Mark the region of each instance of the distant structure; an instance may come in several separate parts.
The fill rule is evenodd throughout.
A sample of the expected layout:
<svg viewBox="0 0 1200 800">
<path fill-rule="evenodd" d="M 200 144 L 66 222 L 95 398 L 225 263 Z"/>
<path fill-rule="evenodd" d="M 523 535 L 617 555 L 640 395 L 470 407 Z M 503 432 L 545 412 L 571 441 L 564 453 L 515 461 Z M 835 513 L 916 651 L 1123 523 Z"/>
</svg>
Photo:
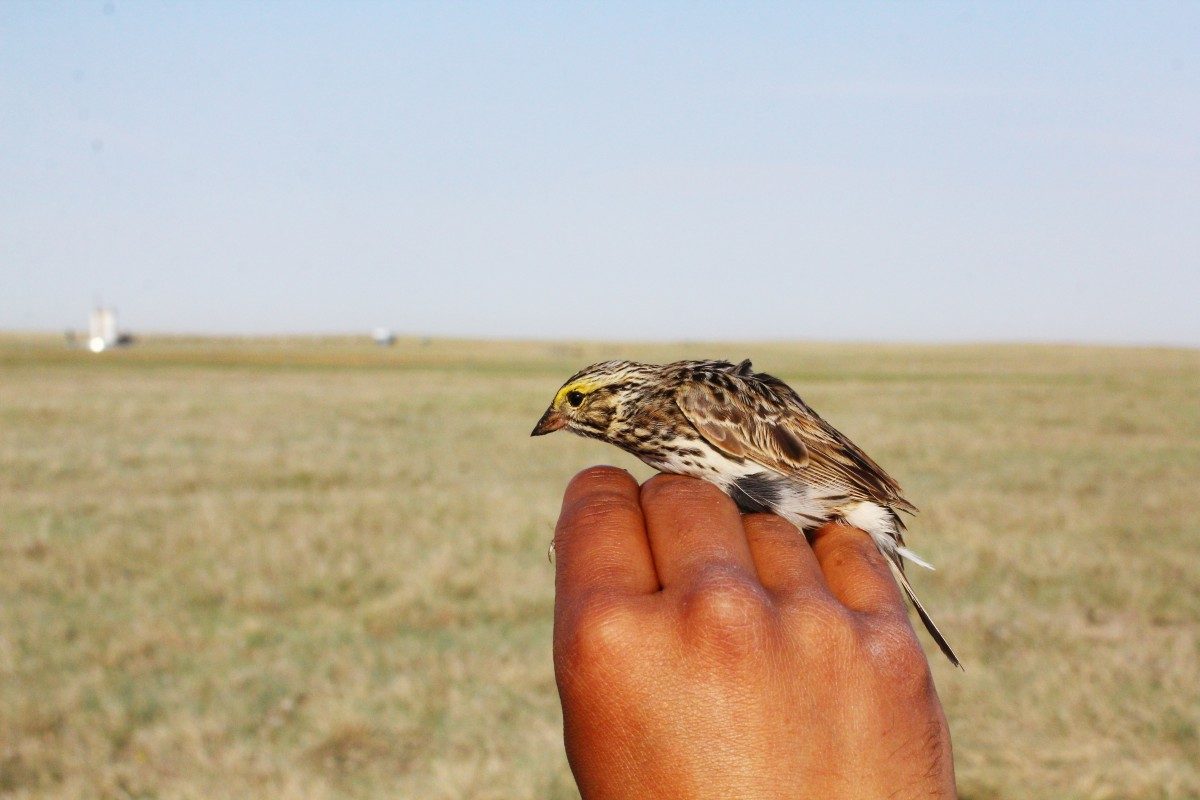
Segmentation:
<svg viewBox="0 0 1200 800">
<path fill-rule="evenodd" d="M 391 346 L 396 342 L 396 337 L 391 329 L 384 327 L 377 327 L 372 332 L 372 337 L 375 343 L 380 346 Z"/>
<path fill-rule="evenodd" d="M 90 313 L 87 346 L 90 351 L 98 353 L 110 348 L 130 344 L 134 338 L 129 334 L 123 334 L 119 332 L 117 326 L 116 311 L 113 307 L 98 306 Z"/>
<path fill-rule="evenodd" d="M 88 349 L 94 352 L 101 352 L 116 345 L 117 339 L 116 310 L 110 307 L 98 307 L 91 312 L 89 323 Z"/>
</svg>

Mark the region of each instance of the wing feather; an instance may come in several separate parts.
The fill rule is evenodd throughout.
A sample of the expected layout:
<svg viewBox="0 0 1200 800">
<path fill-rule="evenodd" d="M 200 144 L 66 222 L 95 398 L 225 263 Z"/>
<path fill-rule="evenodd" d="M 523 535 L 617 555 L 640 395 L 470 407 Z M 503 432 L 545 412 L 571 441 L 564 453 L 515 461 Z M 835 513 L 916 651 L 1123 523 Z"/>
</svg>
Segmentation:
<svg viewBox="0 0 1200 800">
<path fill-rule="evenodd" d="M 902 497 L 900 486 L 879 465 L 808 406 L 790 386 L 769 374 L 752 372 L 748 361 L 737 366 L 716 364 L 693 367 L 691 379 L 681 380 L 674 399 L 686 418 L 714 446 L 733 457 L 749 459 L 769 469 L 819 485 L 841 488 L 912 513 L 917 509 Z"/>
<path fill-rule="evenodd" d="M 754 411 L 731 398 L 725 393 L 703 382 L 693 381 L 681 386 L 676 394 L 676 401 L 684 415 L 711 444 L 731 456 L 749 459 L 782 474 L 795 474 L 809 463 L 808 448 L 778 414 L 766 415 Z"/>
</svg>

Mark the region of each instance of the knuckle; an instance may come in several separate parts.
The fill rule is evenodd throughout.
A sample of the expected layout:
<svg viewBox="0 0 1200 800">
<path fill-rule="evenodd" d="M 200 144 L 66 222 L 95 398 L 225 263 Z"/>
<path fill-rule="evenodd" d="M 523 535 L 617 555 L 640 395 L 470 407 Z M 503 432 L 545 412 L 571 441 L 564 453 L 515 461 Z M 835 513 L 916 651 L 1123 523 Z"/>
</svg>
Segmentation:
<svg viewBox="0 0 1200 800">
<path fill-rule="evenodd" d="M 716 486 L 700 479 L 670 474 L 661 474 L 653 477 L 644 484 L 641 491 L 643 501 L 654 503 L 666 501 L 688 504 L 692 504 L 699 500 L 723 497 L 723 493 Z"/>
<path fill-rule="evenodd" d="M 745 515 L 743 519 L 744 525 L 748 539 L 755 543 L 759 542 L 785 545 L 797 548 L 809 546 L 803 536 L 795 526 L 775 514 L 767 513 L 754 513 Z"/>
<path fill-rule="evenodd" d="M 865 537 L 849 535 L 843 535 L 825 543 L 826 557 L 833 569 L 841 569 L 864 560 L 870 561 L 877 552 L 873 545 L 869 545 Z"/>
<path fill-rule="evenodd" d="M 683 619 L 690 640 L 717 645 L 720 649 L 739 655 L 761 643 L 766 633 L 771 616 L 769 601 L 762 590 L 742 576 L 722 571 L 714 571 L 700 579 L 684 598 Z"/>
<path fill-rule="evenodd" d="M 617 493 L 635 494 L 637 485 L 632 476 L 626 471 L 615 467 L 601 465 L 586 468 L 575 475 L 569 482 L 564 495 L 564 501 L 569 503 L 574 498 L 577 503 L 599 493 Z"/>
<path fill-rule="evenodd" d="M 638 505 L 630 496 L 614 491 L 594 492 L 572 506 L 571 515 L 573 519 L 579 519 L 590 520 L 617 512 L 625 513 L 637 511 Z"/>
<path fill-rule="evenodd" d="M 850 612 L 836 603 L 830 602 L 816 602 L 804 605 L 798 612 L 794 628 L 803 643 L 805 649 L 818 655 L 843 657 L 853 654 L 860 646 L 860 633 L 858 624 Z"/>
<path fill-rule="evenodd" d="M 812 558 L 809 546 L 803 535 L 790 523 L 777 516 L 762 514 L 745 517 L 744 527 L 747 541 L 753 551 L 770 552 L 776 560 L 785 559 L 790 563 L 797 563 L 801 558 Z"/>
<path fill-rule="evenodd" d="M 567 508 L 560 518 L 556 531 L 556 538 L 561 536 L 565 529 L 585 529 L 640 513 L 636 501 L 628 495 L 615 491 L 603 491 L 592 493 L 578 500 Z"/>
<path fill-rule="evenodd" d="M 868 659 L 875 671 L 906 696 L 913 697 L 927 694 L 930 690 L 932 678 L 928 661 L 910 625 L 905 621 L 881 624 L 871 631 L 867 644 Z"/>
<path fill-rule="evenodd" d="M 574 608 L 559 618 L 554 637 L 554 657 L 558 673 L 571 675 L 592 672 L 609 664 L 635 644 L 639 626 L 632 613 L 615 598 L 598 593 L 577 601 Z"/>
<path fill-rule="evenodd" d="M 619 482 L 623 483 L 633 480 L 628 472 L 619 468 L 607 465 L 593 465 L 582 470 L 574 476 L 571 483 Z"/>
</svg>

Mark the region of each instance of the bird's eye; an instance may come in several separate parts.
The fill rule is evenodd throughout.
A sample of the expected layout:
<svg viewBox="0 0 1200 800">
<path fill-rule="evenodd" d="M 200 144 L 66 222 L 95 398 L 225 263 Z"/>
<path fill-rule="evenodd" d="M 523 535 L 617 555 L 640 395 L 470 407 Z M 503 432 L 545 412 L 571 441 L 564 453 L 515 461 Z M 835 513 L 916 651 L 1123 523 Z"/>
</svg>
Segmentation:
<svg viewBox="0 0 1200 800">
<path fill-rule="evenodd" d="M 567 402 L 573 407 L 578 407 L 582 402 L 584 395 L 579 391 L 572 391 L 567 394 Z"/>
</svg>

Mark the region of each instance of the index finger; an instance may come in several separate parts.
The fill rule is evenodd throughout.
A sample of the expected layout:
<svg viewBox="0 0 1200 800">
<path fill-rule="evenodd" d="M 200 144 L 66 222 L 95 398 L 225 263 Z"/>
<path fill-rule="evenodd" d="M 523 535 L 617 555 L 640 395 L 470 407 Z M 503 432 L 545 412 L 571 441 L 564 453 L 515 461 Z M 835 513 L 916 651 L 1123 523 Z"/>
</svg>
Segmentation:
<svg viewBox="0 0 1200 800">
<path fill-rule="evenodd" d="M 659 582 L 652 559 L 639 500 L 639 485 L 628 472 L 612 467 L 598 466 L 583 470 L 568 483 L 554 537 L 556 573 L 556 593 L 561 596 L 582 594 L 599 589 L 628 594 L 649 594 L 659 590 Z"/>
</svg>

